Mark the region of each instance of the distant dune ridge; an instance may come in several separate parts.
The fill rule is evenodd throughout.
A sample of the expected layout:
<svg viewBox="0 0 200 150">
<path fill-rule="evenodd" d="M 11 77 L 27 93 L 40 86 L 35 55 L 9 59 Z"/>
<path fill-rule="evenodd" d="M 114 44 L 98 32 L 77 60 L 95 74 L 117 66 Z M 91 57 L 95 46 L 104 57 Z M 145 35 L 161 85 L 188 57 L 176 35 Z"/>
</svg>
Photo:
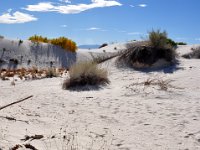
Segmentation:
<svg viewBox="0 0 200 150">
<path fill-rule="evenodd" d="M 52 67 L 63 68 L 67 68 L 76 61 L 76 53 L 66 51 L 59 47 L 51 44 L 41 43 L 34 43 L 30 41 L 26 40 L 22 41 L 23 40 L 12 40 L 1 38 L 0 41 L 0 59 L 2 63 L 0 63 L 0 68 L 8 68 L 12 69 L 24 67 L 31 67 L 36 66 L 42 68 Z"/>
</svg>

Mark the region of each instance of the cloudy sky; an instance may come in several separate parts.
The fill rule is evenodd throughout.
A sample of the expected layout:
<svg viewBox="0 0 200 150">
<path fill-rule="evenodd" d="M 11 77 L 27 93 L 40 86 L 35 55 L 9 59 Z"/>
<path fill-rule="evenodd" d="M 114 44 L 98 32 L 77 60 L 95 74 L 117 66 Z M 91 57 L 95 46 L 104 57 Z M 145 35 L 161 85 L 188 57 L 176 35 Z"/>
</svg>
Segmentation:
<svg viewBox="0 0 200 150">
<path fill-rule="evenodd" d="M 106 42 L 122 42 L 130 40 L 145 38 L 147 35 L 146 33 L 152 29 L 157 29 L 166 30 L 169 36 L 176 41 L 183 41 L 189 43 L 200 43 L 200 16 L 199 18 L 200 10 L 200 0 L 0 0 L 0 35 L 10 38 L 17 38 L 26 39 L 32 35 L 37 34 L 49 37 L 54 37 L 65 36 L 71 38 L 79 44 L 100 44 Z"/>
</svg>

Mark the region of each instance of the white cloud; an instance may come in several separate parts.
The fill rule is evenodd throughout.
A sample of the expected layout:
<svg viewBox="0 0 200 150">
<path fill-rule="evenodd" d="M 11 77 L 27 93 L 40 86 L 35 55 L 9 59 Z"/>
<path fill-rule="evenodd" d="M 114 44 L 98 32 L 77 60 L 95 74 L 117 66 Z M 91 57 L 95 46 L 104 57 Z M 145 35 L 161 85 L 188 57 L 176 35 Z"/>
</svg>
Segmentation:
<svg viewBox="0 0 200 150">
<path fill-rule="evenodd" d="M 128 35 L 143 35 L 143 33 L 137 32 L 132 32 L 128 33 Z"/>
<path fill-rule="evenodd" d="M 146 6 L 147 8 L 147 4 L 140 4 L 137 6 L 145 8 Z"/>
<path fill-rule="evenodd" d="M 66 28 L 68 26 L 66 25 L 61 25 L 60 27 Z"/>
<path fill-rule="evenodd" d="M 121 6 L 122 4 L 114 0 L 91 0 L 91 3 L 89 4 L 81 4 L 73 5 L 69 4 L 67 5 L 61 4 L 57 4 L 57 5 L 50 2 L 41 2 L 35 5 L 29 5 L 25 8 L 23 9 L 30 11 L 47 12 L 56 12 L 64 14 L 71 14 L 80 13 L 80 12 L 95 8 L 109 7 L 114 6 Z"/>
<path fill-rule="evenodd" d="M 85 30 L 92 31 L 97 30 L 101 30 L 101 29 L 96 27 L 92 27 Z"/>
<path fill-rule="evenodd" d="M 35 21 L 38 19 L 33 16 L 29 14 L 24 13 L 17 11 L 12 14 L 11 13 L 11 9 L 9 9 L 7 13 L 4 13 L 4 14 L 0 16 L 0 23 L 3 24 L 11 24 L 24 23 L 28 22 Z"/>
<path fill-rule="evenodd" d="M 71 3 L 71 1 L 69 0 L 58 0 L 61 2 L 67 3 Z"/>
<path fill-rule="evenodd" d="M 200 38 L 197 38 L 194 40 L 199 41 L 200 41 Z"/>
<path fill-rule="evenodd" d="M 136 7 L 134 5 L 130 5 L 130 7 Z"/>
</svg>

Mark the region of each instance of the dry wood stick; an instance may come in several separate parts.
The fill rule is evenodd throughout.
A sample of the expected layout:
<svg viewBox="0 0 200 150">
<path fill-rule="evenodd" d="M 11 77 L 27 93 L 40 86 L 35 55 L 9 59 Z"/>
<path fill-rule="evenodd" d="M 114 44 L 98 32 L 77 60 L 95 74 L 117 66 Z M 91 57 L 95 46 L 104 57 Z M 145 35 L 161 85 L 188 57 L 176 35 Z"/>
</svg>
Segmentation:
<svg viewBox="0 0 200 150">
<path fill-rule="evenodd" d="M 0 107 L 0 111 L 1 110 L 10 106 L 24 101 L 34 96 L 32 95 L 30 96 L 29 96 L 25 98 L 15 102 L 9 104 L 4 106 Z"/>
</svg>

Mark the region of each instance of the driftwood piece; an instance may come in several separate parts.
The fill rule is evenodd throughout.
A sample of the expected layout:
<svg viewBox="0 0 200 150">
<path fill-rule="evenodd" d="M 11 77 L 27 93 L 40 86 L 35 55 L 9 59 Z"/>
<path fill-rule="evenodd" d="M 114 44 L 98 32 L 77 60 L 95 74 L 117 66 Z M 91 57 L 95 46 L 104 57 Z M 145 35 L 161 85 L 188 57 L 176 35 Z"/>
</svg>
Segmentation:
<svg viewBox="0 0 200 150">
<path fill-rule="evenodd" d="M 30 96 L 29 96 L 25 98 L 15 102 L 9 104 L 4 106 L 0 107 L 0 111 L 1 110 L 10 106 L 24 101 L 34 96 L 32 95 Z"/>
</svg>

